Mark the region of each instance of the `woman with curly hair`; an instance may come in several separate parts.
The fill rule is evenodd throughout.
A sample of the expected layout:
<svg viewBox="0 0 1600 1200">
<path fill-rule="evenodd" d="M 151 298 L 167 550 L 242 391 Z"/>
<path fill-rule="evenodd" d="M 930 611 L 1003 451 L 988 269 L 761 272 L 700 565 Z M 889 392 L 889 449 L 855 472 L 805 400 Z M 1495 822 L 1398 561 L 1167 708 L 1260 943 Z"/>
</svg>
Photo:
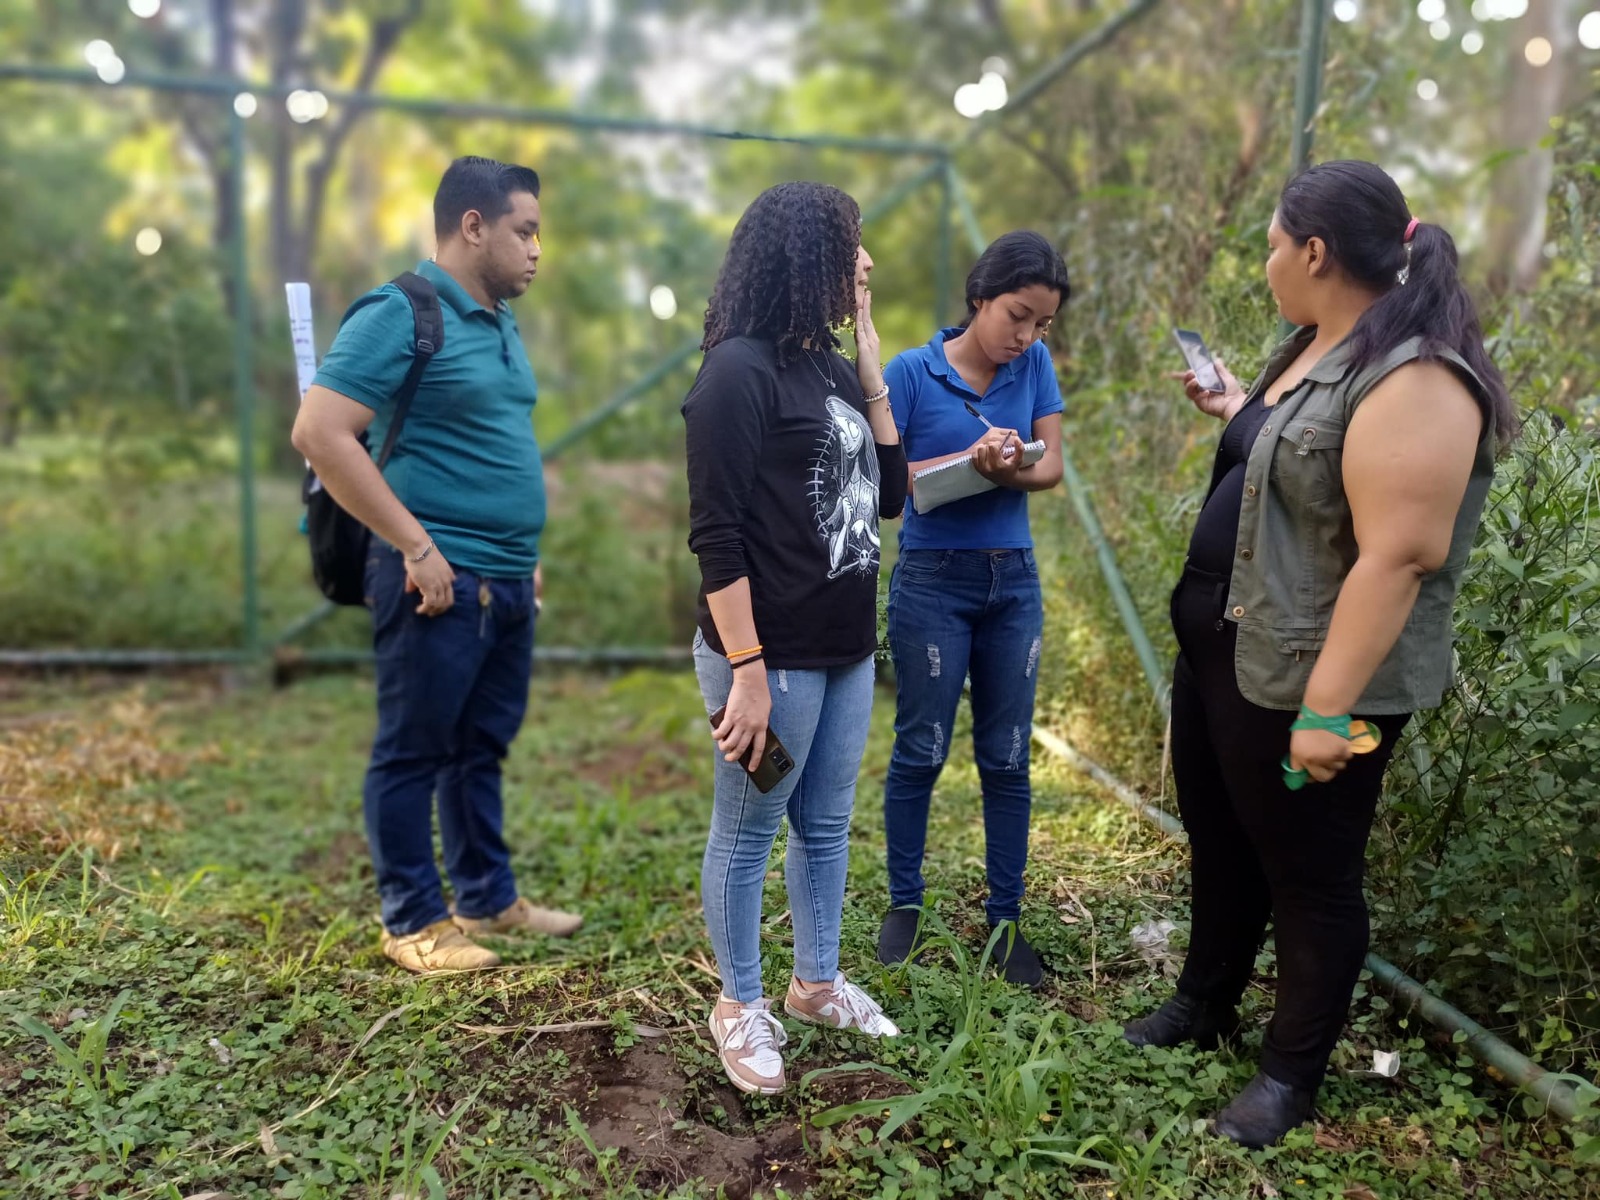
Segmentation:
<svg viewBox="0 0 1600 1200">
<path fill-rule="evenodd" d="M 708 1023 L 728 1078 L 746 1093 L 773 1094 L 783 1089 L 785 1032 L 764 995 L 760 946 L 763 883 L 779 824 L 789 817 L 786 872 L 795 961 L 783 1009 L 796 1020 L 883 1037 L 899 1033 L 875 1001 L 838 971 L 839 942 L 855 784 L 866 740 L 873 690 L 880 517 L 898 517 L 907 492 L 907 466 L 888 403 L 867 282 L 873 263 L 862 243 L 859 206 L 838 188 L 795 181 L 766 190 L 749 206 L 736 228 L 707 310 L 702 368 L 684 403 L 691 545 L 703 576 L 693 653 L 717 748 L 713 805 L 702 876 L 703 907 L 723 986 Z M 793 768 L 765 793 L 751 778 L 767 749 L 769 728 L 786 750 Z M 853 315 L 856 363 L 842 356 L 835 328 Z"/>
</svg>

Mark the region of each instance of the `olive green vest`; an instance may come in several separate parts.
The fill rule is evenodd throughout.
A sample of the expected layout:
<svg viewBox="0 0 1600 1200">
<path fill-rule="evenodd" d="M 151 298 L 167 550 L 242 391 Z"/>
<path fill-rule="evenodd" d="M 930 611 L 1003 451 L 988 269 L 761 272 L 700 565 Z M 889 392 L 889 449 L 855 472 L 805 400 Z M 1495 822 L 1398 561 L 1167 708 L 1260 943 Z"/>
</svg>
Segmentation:
<svg viewBox="0 0 1600 1200">
<path fill-rule="evenodd" d="M 1334 605 L 1358 552 L 1342 476 L 1342 449 L 1346 428 L 1358 405 L 1387 374 L 1420 357 L 1420 339 L 1411 339 L 1359 372 L 1351 369 L 1348 344 L 1337 345 L 1273 406 L 1248 458 L 1227 613 L 1237 624 L 1236 676 L 1242 694 L 1256 705 L 1279 710 L 1298 710 L 1329 627 Z M 1493 476 L 1495 455 L 1494 421 L 1486 420 L 1444 566 L 1423 578 L 1418 597 L 1398 640 L 1351 711 L 1375 715 L 1400 714 L 1436 706 L 1454 677 L 1452 611 Z M 1313 339 L 1315 328 L 1302 328 L 1281 343 L 1249 393 L 1253 397 L 1266 389 Z M 1462 358 L 1447 350 L 1441 356 L 1471 389 L 1486 414 L 1492 411 L 1487 388 Z"/>
</svg>

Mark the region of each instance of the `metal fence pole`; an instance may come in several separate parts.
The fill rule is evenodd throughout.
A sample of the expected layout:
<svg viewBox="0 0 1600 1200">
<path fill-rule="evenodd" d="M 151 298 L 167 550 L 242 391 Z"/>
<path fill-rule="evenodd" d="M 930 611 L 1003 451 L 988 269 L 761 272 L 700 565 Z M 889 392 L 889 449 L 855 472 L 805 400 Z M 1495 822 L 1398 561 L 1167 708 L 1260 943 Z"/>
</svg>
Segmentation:
<svg viewBox="0 0 1600 1200">
<path fill-rule="evenodd" d="M 1108 589 L 1152 690 L 1164 711 L 1169 705 L 1170 687 L 1167 668 L 1154 648 L 1116 560 L 1115 554 L 1094 509 L 1089 489 L 1076 469 L 1067 445 L 1063 441 L 1062 452 L 1064 479 L 1069 493 L 1094 550 Z"/>
<path fill-rule="evenodd" d="M 1295 122 L 1291 155 L 1291 177 L 1309 166 L 1316 117 L 1320 103 L 1328 11 L 1328 0 L 1302 0 L 1300 55 L 1295 97 Z"/>
<path fill-rule="evenodd" d="M 1320 102 L 1328 5 L 1327 0 L 1302 0 L 1299 62 L 1295 90 L 1295 113 L 1289 174 L 1291 178 L 1307 168 L 1310 164 L 1315 122 Z M 1280 318 L 1278 325 L 1278 338 L 1287 337 L 1296 327 L 1286 318 Z"/>
<path fill-rule="evenodd" d="M 900 156 L 911 155 L 941 159 L 947 151 L 943 143 L 906 138 L 810 134 L 791 135 L 645 118 L 582 113 L 569 110 L 355 92 L 326 87 L 319 89 L 332 105 L 406 113 L 417 116 L 489 121 L 655 136 L 681 136 L 734 141 L 754 141 Z M 217 94 L 231 98 L 243 92 L 264 100 L 282 100 L 302 83 L 268 84 L 219 75 L 190 75 L 131 69 L 115 87 L 140 88 L 191 94 Z M 21 79 L 82 85 L 102 89 L 106 87 L 93 70 L 42 64 L 0 63 L 0 79 Z"/>
<path fill-rule="evenodd" d="M 949 318 L 953 265 L 952 261 L 954 205 L 953 167 L 947 159 L 939 179 L 940 195 L 939 234 L 935 276 L 934 325 L 936 329 L 943 328 Z"/>
<path fill-rule="evenodd" d="M 242 597 L 242 649 L 248 654 L 255 654 L 260 645 L 260 608 L 255 481 L 255 413 L 252 350 L 253 326 L 246 243 L 245 172 L 246 168 L 244 119 L 229 102 L 229 186 L 235 216 L 230 245 L 234 311 L 234 363 L 236 406 L 238 419 Z"/>
<path fill-rule="evenodd" d="M 972 204 L 961 176 L 951 167 L 950 180 L 953 197 L 962 226 L 974 254 L 980 256 L 987 247 Z"/>
</svg>

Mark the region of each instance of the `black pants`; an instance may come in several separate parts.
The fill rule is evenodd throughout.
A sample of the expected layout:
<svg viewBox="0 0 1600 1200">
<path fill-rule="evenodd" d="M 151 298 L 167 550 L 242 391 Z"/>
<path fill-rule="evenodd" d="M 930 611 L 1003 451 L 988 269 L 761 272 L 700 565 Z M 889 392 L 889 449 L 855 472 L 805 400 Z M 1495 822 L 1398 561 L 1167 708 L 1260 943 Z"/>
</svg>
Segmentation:
<svg viewBox="0 0 1600 1200">
<path fill-rule="evenodd" d="M 1270 917 L 1274 929 L 1278 978 L 1276 1011 L 1266 1032 L 1261 1068 L 1278 1081 L 1313 1090 L 1319 1085 L 1343 1025 L 1368 944 L 1370 923 L 1363 891 L 1364 854 L 1387 762 L 1409 715 L 1364 717 L 1378 726 L 1383 740 L 1379 750 L 1356 758 L 1330 784 L 1309 783 L 1296 793 L 1284 786 L 1281 769 L 1296 714 L 1259 707 L 1240 694 L 1235 670 L 1236 624 L 1223 619 L 1228 579 L 1188 569 L 1172 600 L 1172 617 L 1180 648 L 1172 701 L 1172 757 L 1179 809 L 1192 846 L 1192 941 L 1177 988 L 1190 996 L 1231 1005 L 1237 1003 L 1246 987 Z"/>
</svg>

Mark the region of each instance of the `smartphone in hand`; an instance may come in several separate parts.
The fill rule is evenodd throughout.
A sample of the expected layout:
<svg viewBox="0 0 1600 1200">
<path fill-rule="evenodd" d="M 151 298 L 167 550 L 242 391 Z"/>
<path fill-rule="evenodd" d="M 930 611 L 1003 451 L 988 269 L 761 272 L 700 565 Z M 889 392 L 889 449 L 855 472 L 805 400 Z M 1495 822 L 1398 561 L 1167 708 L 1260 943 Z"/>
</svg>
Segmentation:
<svg viewBox="0 0 1600 1200">
<path fill-rule="evenodd" d="M 740 761 L 740 765 L 751 774 L 751 781 L 762 794 L 770 792 L 795 766 L 794 761 L 769 725 L 766 731 L 766 741 L 761 763 L 752 765 L 753 745 Z M 726 705 L 710 715 L 709 721 L 714 730 L 720 726 L 725 716 Z"/>
<path fill-rule="evenodd" d="M 1189 369 L 1193 371 L 1200 386 L 1208 392 L 1223 393 L 1226 389 L 1220 371 L 1203 338 L 1198 332 L 1174 327 L 1173 333 Z"/>
</svg>

